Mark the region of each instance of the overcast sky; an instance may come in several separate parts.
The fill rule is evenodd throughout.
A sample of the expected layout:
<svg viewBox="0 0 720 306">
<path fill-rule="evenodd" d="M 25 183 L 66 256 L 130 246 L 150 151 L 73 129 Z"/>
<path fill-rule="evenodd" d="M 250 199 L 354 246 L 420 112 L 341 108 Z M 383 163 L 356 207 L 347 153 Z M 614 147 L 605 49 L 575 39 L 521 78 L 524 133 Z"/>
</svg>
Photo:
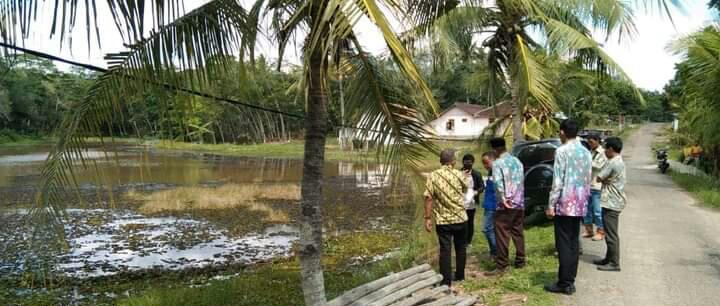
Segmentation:
<svg viewBox="0 0 720 306">
<path fill-rule="evenodd" d="M 674 75 L 674 64 L 680 60 L 665 50 L 668 43 L 678 36 L 689 33 L 700 28 L 709 22 L 712 13 L 706 8 L 706 0 L 684 0 L 685 14 L 677 12 L 674 14 L 675 28 L 668 19 L 657 12 L 646 12 L 638 10 L 636 14 L 636 21 L 639 33 L 634 40 L 619 44 L 614 39 L 605 43 L 606 50 L 623 68 L 639 87 L 651 90 L 660 90 Z M 61 50 L 59 39 L 49 39 L 51 15 L 47 8 L 41 12 L 39 20 L 46 20 L 36 24 L 32 37 L 25 43 L 29 48 L 36 49 L 78 61 L 105 67 L 104 53 L 123 51 L 122 40 L 118 34 L 109 14 L 104 14 L 98 20 L 101 31 L 102 50 L 94 44 L 88 53 L 84 27 L 80 27 L 73 35 L 73 48 L 68 48 L 67 43 Z M 375 53 L 387 52 L 384 43 L 380 35 L 369 21 L 363 20 L 357 26 L 357 31 L 366 50 Z M 205 2 L 204 0 L 185 0 L 186 9 L 189 10 Z M 270 53 L 270 57 L 275 57 L 275 51 L 266 44 L 260 47 L 261 51 Z M 98 12 L 107 12 L 102 1 L 97 1 L 102 4 L 98 7 Z M 298 59 L 293 54 L 289 54 L 291 61 Z M 51 5 L 53 1 L 46 1 L 45 5 Z M 59 65 L 63 70 L 67 66 Z M 77 23 L 84 24 L 84 19 Z M 82 11 L 78 16 L 84 16 Z"/>
</svg>

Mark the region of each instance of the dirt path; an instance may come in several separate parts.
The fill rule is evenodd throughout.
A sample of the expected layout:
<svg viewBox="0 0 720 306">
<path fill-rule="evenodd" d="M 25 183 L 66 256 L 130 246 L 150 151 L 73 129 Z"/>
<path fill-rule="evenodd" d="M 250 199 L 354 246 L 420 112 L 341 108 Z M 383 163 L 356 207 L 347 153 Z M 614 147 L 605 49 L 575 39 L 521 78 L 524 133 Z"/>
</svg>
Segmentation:
<svg viewBox="0 0 720 306">
<path fill-rule="evenodd" d="M 699 207 L 692 197 L 674 184 L 668 176 L 661 175 L 655 166 L 650 147 L 654 134 L 661 126 L 653 124 L 644 126 L 627 140 L 623 154 L 628 168 L 628 206 L 621 215 L 620 222 L 622 272 L 599 272 L 591 262 L 605 253 L 605 242 L 593 242 L 583 238 L 585 253 L 582 257 L 577 280 L 577 295 L 561 299 L 562 305 L 596 305 L 609 306 L 614 305 L 643 306 L 720 305 L 720 213 Z"/>
</svg>

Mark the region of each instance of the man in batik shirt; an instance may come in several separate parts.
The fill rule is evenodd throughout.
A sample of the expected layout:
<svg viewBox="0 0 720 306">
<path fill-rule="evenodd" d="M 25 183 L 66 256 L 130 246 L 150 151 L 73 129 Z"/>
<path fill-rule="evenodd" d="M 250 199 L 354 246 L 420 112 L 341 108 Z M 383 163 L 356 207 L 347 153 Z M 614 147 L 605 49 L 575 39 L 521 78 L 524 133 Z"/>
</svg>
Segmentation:
<svg viewBox="0 0 720 306">
<path fill-rule="evenodd" d="M 545 285 L 546 291 L 571 295 L 575 292 L 574 284 L 578 266 L 579 254 L 579 235 L 580 223 L 585 215 L 590 194 L 592 174 L 592 158 L 590 153 L 577 138 L 579 127 L 574 120 L 566 120 L 561 123 L 560 130 L 560 137 L 563 145 L 556 150 L 554 165 L 554 173 L 553 184 L 549 199 L 549 206 L 546 213 L 549 218 L 554 218 L 555 243 L 559 261 L 558 282 Z"/>
<path fill-rule="evenodd" d="M 507 152 L 505 139 L 501 138 L 490 139 L 490 144 L 496 154 L 497 158 L 493 163 L 491 172 L 495 183 L 496 195 L 495 233 L 497 246 L 496 269 L 485 274 L 489 276 L 498 275 L 505 273 L 509 264 L 509 245 L 511 238 L 515 246 L 516 252 L 514 264 L 515 268 L 522 268 L 526 265 L 524 235 L 524 187 L 523 183 L 524 173 L 523 166 L 519 159 Z"/>
<path fill-rule="evenodd" d="M 454 244 L 456 257 L 456 271 L 454 275 L 454 280 L 461 282 L 464 278 L 467 242 L 467 216 L 464 204 L 464 196 L 468 187 L 468 180 L 472 179 L 469 172 L 462 172 L 454 168 L 455 160 L 455 151 L 447 149 L 441 152 L 440 161 L 442 166 L 430 174 L 427 180 L 424 194 L 425 200 L 425 227 L 428 232 L 432 231 L 434 219 L 440 247 L 439 258 L 440 271 L 443 276 L 442 284 L 450 286 L 453 279 L 451 271 L 451 257 L 452 248 Z"/>
</svg>

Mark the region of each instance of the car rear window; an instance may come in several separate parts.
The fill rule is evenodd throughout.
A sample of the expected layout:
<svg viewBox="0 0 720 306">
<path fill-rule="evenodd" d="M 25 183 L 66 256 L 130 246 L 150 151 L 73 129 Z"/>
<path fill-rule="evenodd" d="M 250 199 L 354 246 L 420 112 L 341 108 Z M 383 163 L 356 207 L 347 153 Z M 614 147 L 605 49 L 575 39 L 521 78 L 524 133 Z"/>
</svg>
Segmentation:
<svg viewBox="0 0 720 306">
<path fill-rule="evenodd" d="M 540 143 L 525 146 L 516 150 L 516 155 L 526 168 L 528 168 L 538 164 L 554 160 L 555 152 L 557 148 L 554 144 L 550 143 Z"/>
</svg>

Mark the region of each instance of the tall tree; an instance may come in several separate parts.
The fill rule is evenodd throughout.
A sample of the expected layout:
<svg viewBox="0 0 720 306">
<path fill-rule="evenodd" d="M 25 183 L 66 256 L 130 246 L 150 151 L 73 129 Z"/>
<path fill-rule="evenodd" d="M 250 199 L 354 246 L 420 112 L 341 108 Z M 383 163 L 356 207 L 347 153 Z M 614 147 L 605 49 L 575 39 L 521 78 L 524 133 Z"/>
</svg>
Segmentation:
<svg viewBox="0 0 720 306">
<path fill-rule="evenodd" d="M 517 141 L 526 139 L 527 125 L 534 123 L 532 116 L 533 109 L 547 110 L 558 110 L 552 95 L 553 91 L 549 68 L 543 65 L 542 57 L 548 54 L 559 54 L 563 56 L 584 55 L 586 64 L 625 80 L 630 79 L 604 50 L 594 37 L 625 39 L 636 32 L 632 7 L 626 1 L 612 0 L 529 1 L 523 0 L 498 0 L 491 2 L 482 2 L 446 11 L 438 21 L 429 20 L 413 33 L 425 34 L 430 29 L 442 33 L 446 27 L 470 29 L 471 33 L 483 34 L 482 47 L 488 51 L 487 62 L 490 84 L 508 88 L 513 112 L 512 121 L 513 138 Z M 647 4 L 656 4 L 669 12 L 668 2 L 660 1 L 638 1 Z M 439 39 L 454 39 L 453 35 L 435 35 Z M 454 45 L 449 43 L 438 43 L 442 45 Z M 491 97 L 494 103 L 498 97 Z"/>
</svg>

